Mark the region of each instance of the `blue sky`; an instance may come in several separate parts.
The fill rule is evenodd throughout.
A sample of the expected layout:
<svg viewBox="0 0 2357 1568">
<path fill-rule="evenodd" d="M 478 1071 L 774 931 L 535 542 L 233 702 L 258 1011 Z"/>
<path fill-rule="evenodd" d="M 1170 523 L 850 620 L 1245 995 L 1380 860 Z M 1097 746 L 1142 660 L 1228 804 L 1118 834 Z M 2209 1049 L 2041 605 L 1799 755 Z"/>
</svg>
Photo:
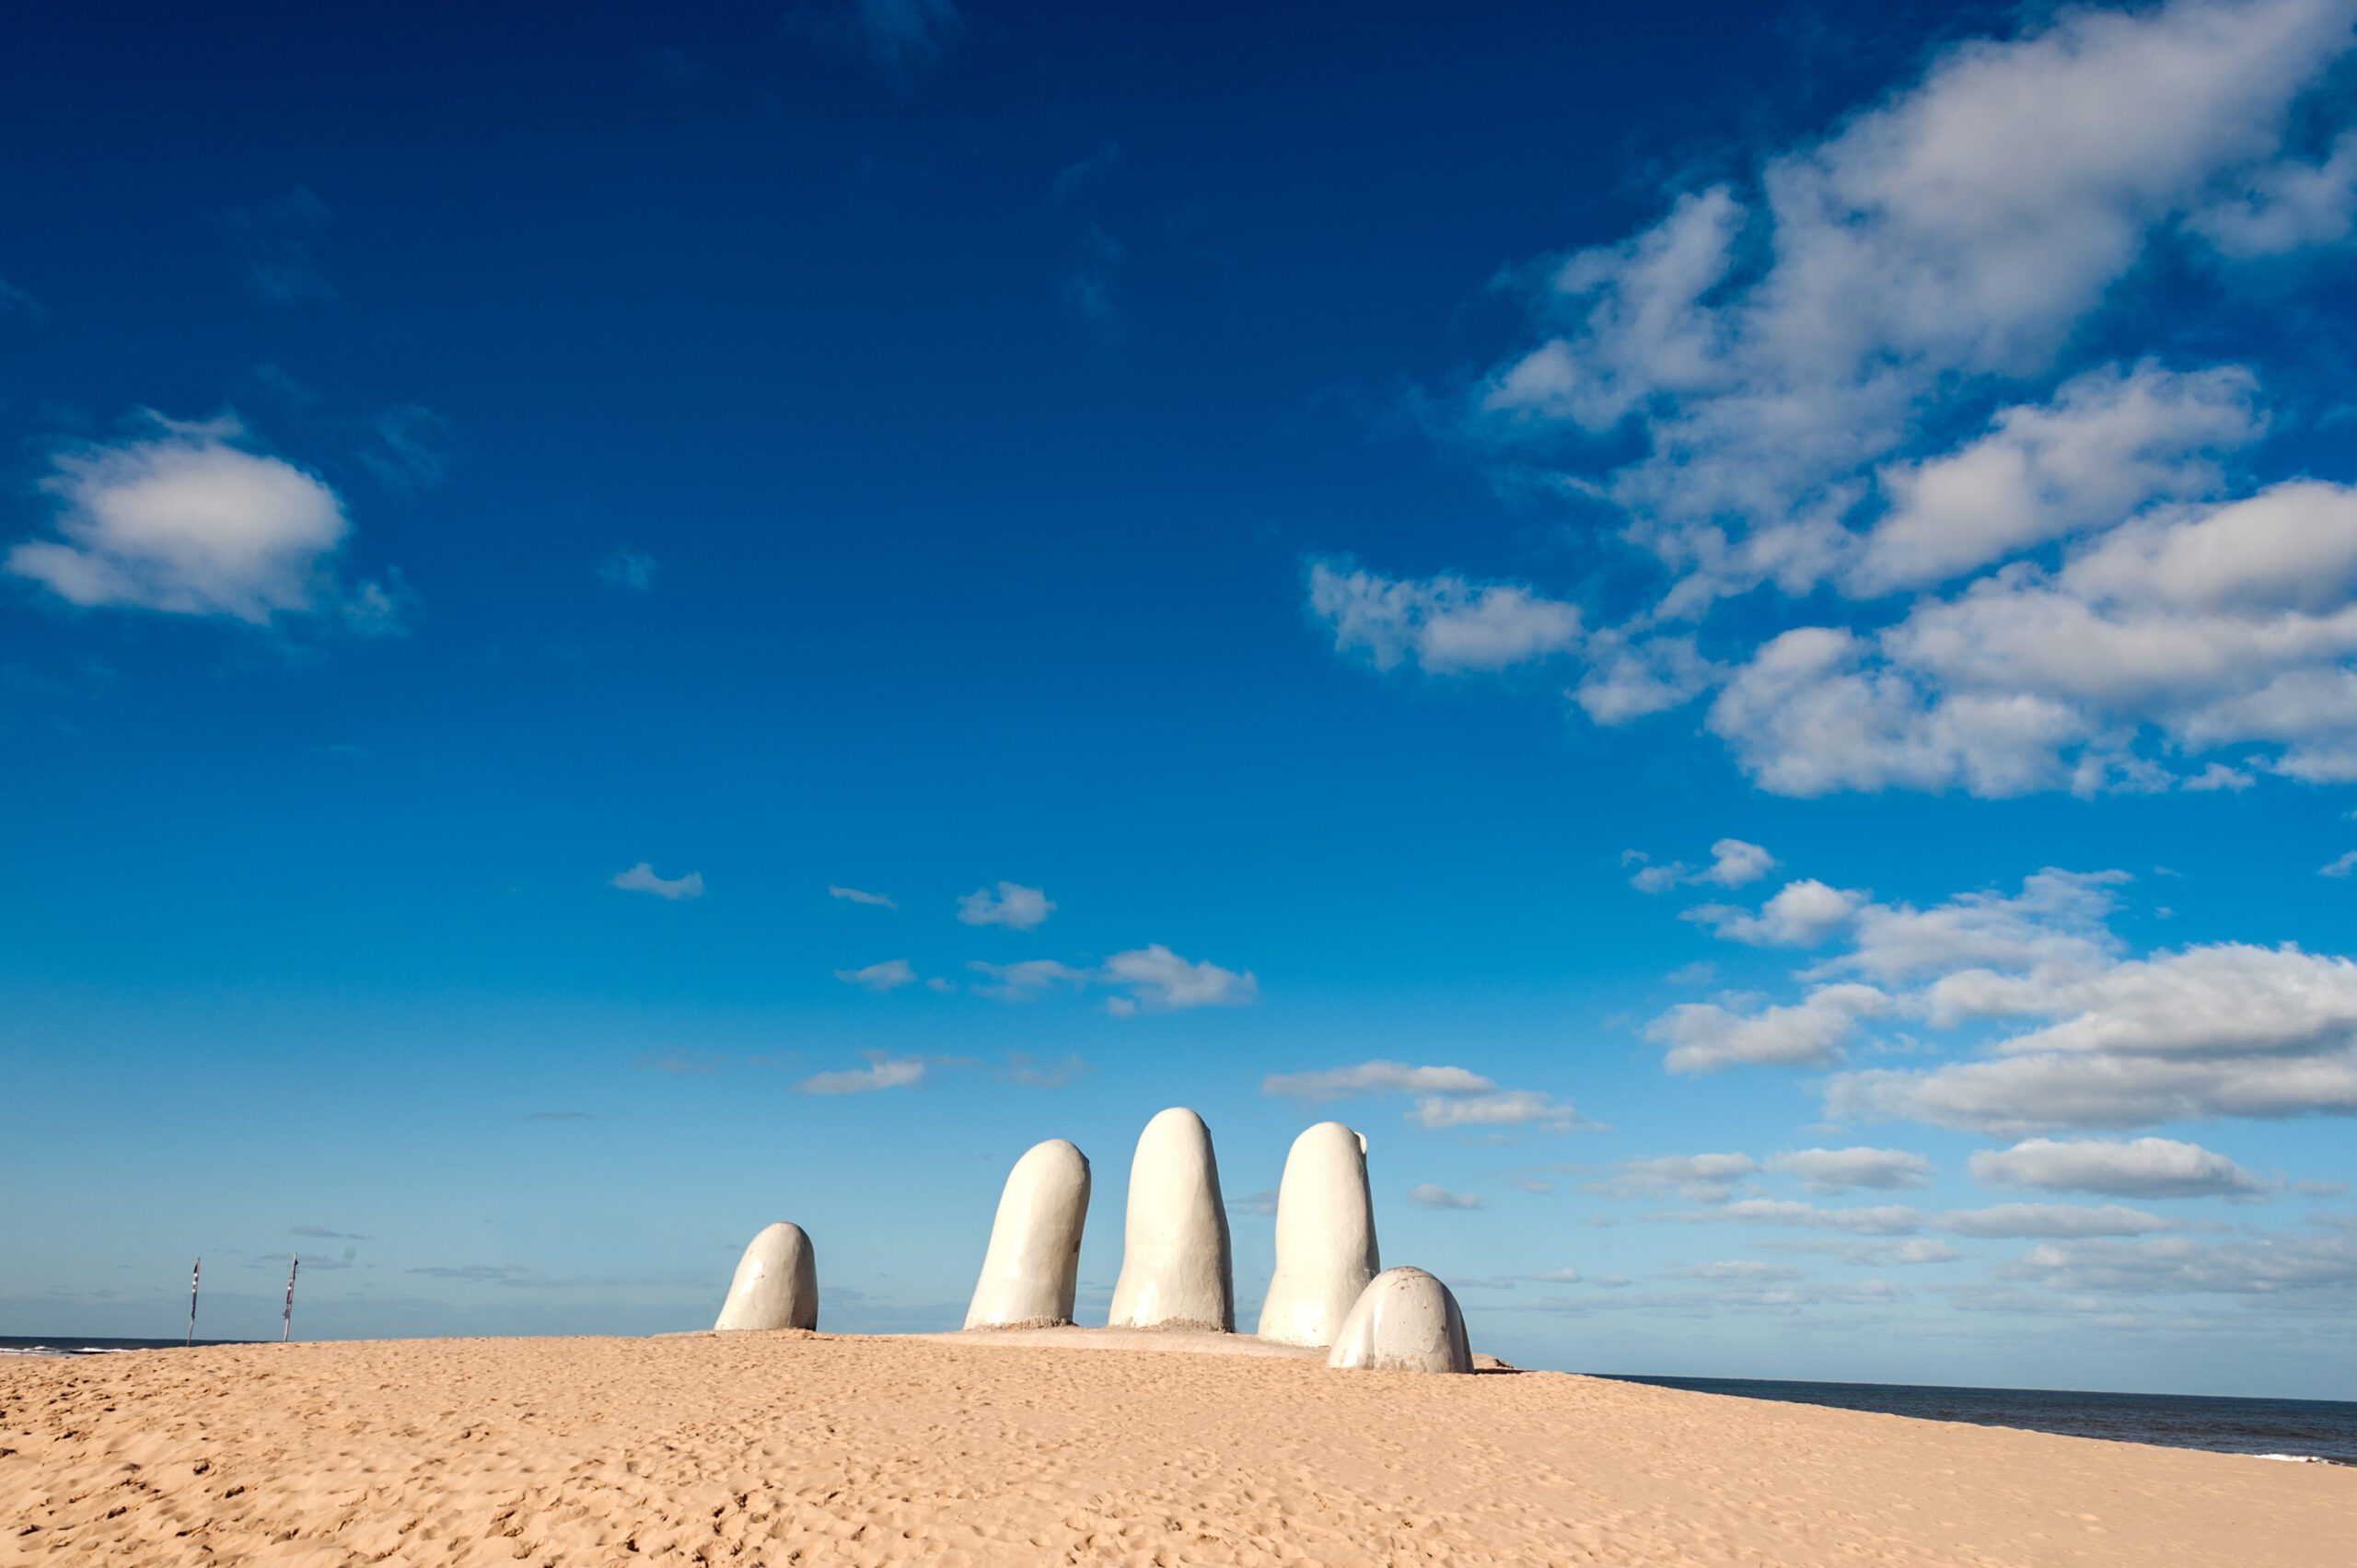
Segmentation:
<svg viewBox="0 0 2357 1568">
<path fill-rule="evenodd" d="M 830 1328 L 954 1325 L 1007 1166 L 1033 1141 L 1070 1136 L 1096 1165 L 1082 1313 L 1110 1294 L 1132 1140 L 1156 1109 L 1193 1105 L 1217 1138 L 1248 1321 L 1270 1271 L 1269 1190 L 1300 1126 L 1338 1116 L 1368 1133 L 1384 1255 L 1450 1278 L 1486 1348 L 1569 1369 L 2357 1396 L 2357 445 L 2346 370 L 2357 334 L 2357 10 L 2346 0 L 2190 0 L 2124 9 L 1860 7 L 1172 12 L 877 0 L 854 6 L 309 8 L 20 7 L 0 61 L 1 805 L 9 876 L 0 885 L 0 1332 L 173 1333 L 189 1259 L 205 1256 L 210 1333 L 268 1332 L 287 1250 L 306 1254 L 297 1324 L 313 1335 L 650 1330 L 707 1322 L 743 1241 L 780 1217 L 813 1234 Z"/>
</svg>

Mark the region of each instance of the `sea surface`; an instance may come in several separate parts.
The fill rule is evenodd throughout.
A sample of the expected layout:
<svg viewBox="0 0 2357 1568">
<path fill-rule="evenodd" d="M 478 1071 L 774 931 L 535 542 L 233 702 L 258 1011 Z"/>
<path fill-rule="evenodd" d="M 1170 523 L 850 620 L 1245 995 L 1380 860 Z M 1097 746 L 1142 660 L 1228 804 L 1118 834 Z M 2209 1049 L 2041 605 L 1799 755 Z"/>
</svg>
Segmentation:
<svg viewBox="0 0 2357 1568">
<path fill-rule="evenodd" d="M 60 1336 L 45 1337 L 0 1336 L 0 1355 L 15 1354 L 64 1356 L 182 1347 L 183 1340 Z M 193 1342 L 199 1346 L 247 1343 L 258 1342 L 206 1340 Z"/>
<path fill-rule="evenodd" d="M 2357 1403 L 2297 1400 L 1629 1376 L 1620 1380 L 1701 1392 L 1817 1405 L 2281 1459 L 2357 1465 Z"/>
</svg>

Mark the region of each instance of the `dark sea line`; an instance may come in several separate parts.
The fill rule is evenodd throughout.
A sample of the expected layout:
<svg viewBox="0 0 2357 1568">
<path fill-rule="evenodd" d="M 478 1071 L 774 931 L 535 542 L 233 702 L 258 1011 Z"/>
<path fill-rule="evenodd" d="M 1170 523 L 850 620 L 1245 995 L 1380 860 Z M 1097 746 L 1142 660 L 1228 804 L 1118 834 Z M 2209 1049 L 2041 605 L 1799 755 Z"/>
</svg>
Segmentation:
<svg viewBox="0 0 2357 1568">
<path fill-rule="evenodd" d="M 1616 1375 L 1618 1380 L 1700 1392 L 1816 1405 L 2080 1436 L 2276 1458 L 2357 1465 L 2357 1403 L 2324 1400 Z"/>
<path fill-rule="evenodd" d="M 55 1336 L 0 1336 L 0 1354 L 69 1355 L 108 1353 L 131 1351 L 184 1348 L 182 1339 L 133 1339 L 89 1336 L 59 1335 Z M 260 1342 L 255 1341 L 199 1339 L 193 1342 L 196 1348 Z"/>
</svg>

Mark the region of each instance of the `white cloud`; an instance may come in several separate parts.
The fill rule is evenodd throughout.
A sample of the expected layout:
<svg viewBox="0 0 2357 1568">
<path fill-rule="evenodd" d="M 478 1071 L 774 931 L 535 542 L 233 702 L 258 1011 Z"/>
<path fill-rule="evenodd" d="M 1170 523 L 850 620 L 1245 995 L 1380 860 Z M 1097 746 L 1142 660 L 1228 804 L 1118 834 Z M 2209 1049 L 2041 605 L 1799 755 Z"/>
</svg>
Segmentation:
<svg viewBox="0 0 2357 1568">
<path fill-rule="evenodd" d="M 1759 1171 L 1759 1162 L 1740 1153 L 1708 1153 L 1704 1154 L 1633 1157 L 1621 1161 L 1611 1177 L 1589 1185 L 1587 1190 L 1602 1196 L 1619 1199 L 1676 1194 L 1699 1203 L 1724 1203 L 1746 1179 Z"/>
<path fill-rule="evenodd" d="M 1412 1188 L 1408 1194 L 1410 1201 L 1422 1207 L 1446 1210 L 1473 1210 L 1482 1207 L 1482 1200 L 1476 1194 L 1455 1192 L 1436 1184 L 1425 1183 Z"/>
<path fill-rule="evenodd" d="M 2096 1239 L 2049 1241 L 2032 1249 L 2006 1272 L 2058 1291 L 2077 1294 L 2145 1294 L 2211 1293 L 2276 1297 L 2311 1291 L 2328 1291 L 2349 1297 L 2357 1284 L 2357 1233 L 2307 1236 L 2278 1234 L 2244 1240 L 2212 1242 L 2182 1236 L 2163 1236 L 2126 1241 Z"/>
<path fill-rule="evenodd" d="M 1021 932 L 1033 929 L 1044 922 L 1057 906 L 1039 889 L 1007 881 L 1000 881 L 992 889 L 980 889 L 959 899 L 958 921 L 970 925 L 1000 925 Z"/>
<path fill-rule="evenodd" d="M 2057 1128 L 2122 1128 L 2224 1116 L 2278 1118 L 2310 1114 L 2357 1115 L 2357 964 L 2286 946 L 2273 949 L 2223 942 L 2121 962 L 2085 975 L 2006 977 L 1984 971 L 1948 977 L 1933 989 L 1942 1009 L 1957 1017 L 2046 1016 L 2053 1023 L 1998 1040 L 1990 1057 L 1919 1071 L 1875 1070 L 1838 1075 L 1829 1086 L 1827 1105 L 1833 1114 L 1898 1117 L 2011 1137 Z"/>
<path fill-rule="evenodd" d="M 1957 1211 L 1940 1215 L 1939 1225 L 1953 1234 L 1979 1238 L 2069 1237 L 2139 1236 L 2173 1228 L 2173 1222 L 2149 1213 L 2116 1205 L 2091 1207 L 2062 1204 L 2014 1203 L 1971 1211 Z"/>
<path fill-rule="evenodd" d="M 880 993 L 885 993 L 904 985 L 914 983 L 918 977 L 906 958 L 896 958 L 856 969 L 833 970 L 836 980 Z"/>
<path fill-rule="evenodd" d="M 1495 671 L 1567 650 L 1577 642 L 1580 620 L 1577 609 L 1512 584 L 1473 584 L 1448 575 L 1423 580 L 1396 580 L 1316 561 L 1309 571 L 1309 609 L 1332 633 L 1337 651 L 1364 657 L 1383 670 L 1408 661 L 1433 674 Z"/>
<path fill-rule="evenodd" d="M 1880 482 L 1893 504 L 1865 537 L 1849 575 L 1864 593 L 1931 586 L 2044 542 L 2110 526 L 2155 500 L 2194 498 L 2216 494 L 2223 483 L 2215 454 L 2253 442 L 2260 432 L 2255 379 L 2238 366 L 2179 374 L 2149 360 L 2128 370 L 2107 366 L 2063 383 L 2050 402 L 2010 407 L 1994 415 L 1988 435 L 1949 454 L 1884 469 Z"/>
<path fill-rule="evenodd" d="M 1022 1086 L 1046 1089 L 1060 1087 L 1092 1071 L 1089 1063 L 1075 1055 L 1069 1055 L 1055 1063 L 1040 1063 L 1027 1053 L 1010 1052 L 1004 1068 L 997 1074 L 1001 1078 Z"/>
<path fill-rule="evenodd" d="M 2335 878 L 2346 878 L 2357 870 L 2357 850 L 2343 854 L 2326 865 L 2318 868 L 2318 875 Z"/>
<path fill-rule="evenodd" d="M 2181 779 L 2178 787 L 2188 792 L 2207 793 L 2223 791 L 2239 793 L 2251 787 L 2257 782 L 2251 774 L 2223 763 L 2212 761 L 2205 765 L 2200 772 Z"/>
<path fill-rule="evenodd" d="M 1781 863 L 1761 846 L 1733 838 L 1724 838 L 1712 844 L 1713 863 L 1696 871 L 1680 862 L 1643 866 L 1631 877 L 1631 885 L 1643 891 L 1659 892 L 1682 885 L 1707 883 L 1729 889 L 1746 885 L 1760 878 Z M 1624 854 L 1624 861 L 1645 858 L 1634 851 Z"/>
<path fill-rule="evenodd" d="M 1775 1005 L 1749 996 L 1672 1006 L 1644 1027 L 1672 1072 L 1706 1072 L 1740 1063 L 1823 1065 L 1840 1062 L 1871 1020 L 1925 1026 L 1934 1031 L 1974 1030 L 1972 1053 L 1930 1066 L 1842 1071 L 1826 1085 L 1828 1118 L 1912 1120 L 2014 1139 L 2061 1129 L 2127 1129 L 2206 1118 L 2357 1115 L 2357 962 L 2301 950 L 2223 941 L 2132 957 L 2108 925 L 2126 874 L 2046 869 L 2026 878 L 2017 894 L 1977 890 L 1927 907 L 1863 901 L 1850 918 L 1846 946 L 1796 970 L 1802 1000 Z M 2203 1158 L 2194 1145 L 2131 1144 L 2156 1181 L 2162 1157 Z M 1910 1034 L 1869 1042 L 1922 1055 L 1935 1046 Z M 2237 1180 L 2213 1167 L 2202 1179 Z M 2127 1159 L 2082 1150 L 2081 1159 Z"/>
<path fill-rule="evenodd" d="M 610 878 L 609 885 L 622 890 L 643 892 L 671 900 L 700 899 L 704 893 L 704 883 L 700 872 L 692 872 L 676 878 L 664 878 L 656 874 L 650 863 L 641 862 Z"/>
<path fill-rule="evenodd" d="M 2131 879 L 2122 872 L 2076 873 L 2048 867 L 2025 878 L 2019 894 L 1969 891 L 1922 911 L 1908 903 L 1867 904 L 1857 912 L 1851 950 L 1825 967 L 1864 973 L 1885 984 L 1968 970 L 2027 970 L 2047 974 L 2086 973 L 2112 961 L 2120 946 L 2104 923 L 2118 905 L 2114 889 Z"/>
<path fill-rule="evenodd" d="M 852 888 L 830 884 L 827 889 L 831 898 L 860 905 L 898 910 L 897 902 L 888 896 Z"/>
<path fill-rule="evenodd" d="M 1808 797 L 1843 789 L 1874 792 L 1896 786 L 1933 792 L 1959 785 L 1975 795 L 2004 796 L 2053 787 L 2062 782 L 2061 749 L 2087 738 L 2086 720 L 2063 703 L 2035 695 L 1963 693 L 1939 701 L 1908 672 L 1875 664 L 1872 645 L 1846 628 L 1805 627 L 1785 632 L 1763 645 L 1724 687 L 1710 710 L 1707 726 L 1734 747 L 1738 760 L 1758 784 L 1773 793 Z"/>
<path fill-rule="evenodd" d="M 8 551 L 5 569 L 78 606 L 145 609 L 165 613 L 222 617 L 264 626 L 280 617 L 337 617 L 363 632 L 394 631 L 399 584 L 343 582 L 336 560 L 350 530 L 342 502 L 323 480 L 278 458 L 250 449 L 243 425 L 233 416 L 191 424 L 149 413 L 143 435 L 57 451 L 41 488 L 56 503 L 55 538 L 23 540 Z"/>
<path fill-rule="evenodd" d="M 1904 1151 L 1859 1146 L 1838 1149 L 1816 1148 L 1778 1154 L 1765 1162 L 1765 1169 L 1798 1177 L 1813 1193 L 1830 1194 L 1855 1189 L 1893 1190 L 1922 1185 L 1930 1173 L 1930 1164 L 1922 1156 Z"/>
<path fill-rule="evenodd" d="M 2341 133 L 2320 161 L 2310 163 L 2295 157 L 2281 160 L 2250 178 L 2234 196 L 2200 210 L 2189 224 L 2223 254 L 2235 257 L 2272 256 L 2347 238 L 2357 220 L 2357 128 Z"/>
<path fill-rule="evenodd" d="M 1107 983 L 1130 987 L 1132 1003 L 1148 1010 L 1165 1011 L 1208 1005 L 1240 1005 L 1258 1001 L 1258 979 L 1249 971 L 1237 972 L 1207 961 L 1188 961 L 1159 943 L 1143 948 L 1116 954 L 1105 960 L 1103 977 Z"/>
<path fill-rule="evenodd" d="M 1974 1179 L 1986 1185 L 2143 1198 L 2209 1196 L 2243 1197 L 2265 1193 L 2268 1184 L 2225 1156 L 2191 1144 L 2154 1136 L 2124 1141 L 2030 1139 L 2005 1150 L 1975 1152 L 1968 1164 Z"/>
<path fill-rule="evenodd" d="M 1571 1128 L 1581 1121 L 1572 1103 L 1532 1090 L 1508 1090 L 1467 1096 L 1427 1096 L 1418 1100 L 1411 1115 L 1415 1121 L 1427 1128 L 1529 1126 Z"/>
<path fill-rule="evenodd" d="M 1683 918 L 1708 924 L 1717 935 L 1752 946 L 1815 947 L 1845 926 L 1865 899 L 1863 893 L 1835 889 L 1814 878 L 1792 881 L 1766 902 L 1757 915 L 1735 906 L 1703 905 L 1686 912 Z"/>
<path fill-rule="evenodd" d="M 1739 1260 L 1674 1265 L 1665 1272 L 1672 1277 L 1714 1282 L 1775 1282 L 1799 1279 L 1801 1271 L 1794 1266 L 1756 1260 Z"/>
<path fill-rule="evenodd" d="M 2127 309 L 2095 322 L 2138 271 L 2192 261 L 2212 271 L 2166 336 L 2191 343 L 2243 302 L 2231 258 L 2345 241 L 2357 219 L 2357 130 L 2340 132 L 2331 73 L 2352 46 L 2351 0 L 2173 0 L 2131 10 L 2073 8 L 2033 18 L 2017 36 L 1951 44 L 1913 81 L 1740 179 L 1676 195 L 1653 228 L 1526 271 L 1536 331 L 1479 389 L 1469 424 L 1525 481 L 1566 452 L 1638 452 L 1605 474 L 1538 474 L 1538 485 L 1618 509 L 1668 576 L 1663 593 L 1620 625 L 1502 637 L 1485 656 L 1431 663 L 1417 649 L 1419 619 L 1469 609 L 1485 590 L 1452 573 L 1405 584 L 1361 571 L 1312 581 L 1312 602 L 1346 652 L 1470 671 L 1563 652 L 1585 663 L 1573 695 L 1597 723 L 1624 724 L 1715 689 L 1705 722 L 1761 788 L 1792 796 L 1902 789 L 1991 796 L 2123 790 L 2237 787 L 2251 775 L 2199 755 L 2231 746 L 2259 765 L 2307 780 L 2357 781 L 2357 488 L 2305 479 L 2256 490 L 2234 466 L 2266 426 L 2258 378 L 2248 367 L 2135 357 L 2088 364 L 2086 345 L 2118 346 L 2137 326 Z M 1724 599 L 1768 585 L 1821 619 L 1706 659 L 1694 625 Z M 1536 587 L 1509 585 L 1499 615 L 1559 602 Z"/>
<path fill-rule="evenodd" d="M 1860 1020 L 1890 1011 L 1891 998 L 1872 987 L 1850 982 L 1819 987 L 1798 1005 L 1768 1006 L 1751 1015 L 1739 1014 L 1717 1004 L 1680 1004 L 1670 1008 L 1645 1026 L 1645 1038 L 1670 1047 L 1665 1063 L 1672 1073 L 1709 1073 L 1734 1064 L 1820 1066 L 1840 1061 Z"/>
<path fill-rule="evenodd" d="M 1856 1235 L 1890 1236 L 1909 1234 L 1919 1228 L 1922 1218 L 1915 1209 L 1900 1205 L 1826 1209 L 1790 1200 L 1748 1199 L 1736 1201 L 1719 1208 L 1674 1217 L 1693 1222 L 1722 1220 L 1769 1225 L 1832 1230 Z"/>
<path fill-rule="evenodd" d="M 1479 1094 L 1496 1089 L 1495 1081 L 1457 1066 L 1415 1066 L 1386 1061 L 1372 1061 L 1344 1067 L 1264 1077 L 1261 1087 L 1263 1095 L 1314 1102 L 1362 1095 L 1388 1094 Z"/>
<path fill-rule="evenodd" d="M 867 1092 L 911 1086 L 919 1083 L 926 1073 L 926 1063 L 918 1058 L 893 1058 L 880 1052 L 871 1052 L 866 1068 L 816 1073 L 794 1086 L 798 1093 L 830 1096 Z"/>
<path fill-rule="evenodd" d="M 2040 371 L 2078 320 L 2142 258 L 2149 237 L 2231 173 L 2278 156 L 2286 110 L 2349 45 L 2347 7 L 2337 0 L 2180 0 L 2143 12 L 2070 11 L 2021 39 L 1958 43 L 1937 58 L 1922 78 L 1818 143 L 1772 157 L 1759 174 L 1757 205 L 1727 185 L 1680 199 L 1659 226 L 1628 243 L 1574 254 L 1546 277 L 1534 301 L 1554 332 L 1492 380 L 1482 404 L 1499 432 L 1566 424 L 1603 432 L 1633 418 L 1649 439 L 1646 455 L 1615 473 L 1604 488 L 1635 517 L 1634 532 L 1706 596 L 1767 579 L 1802 589 L 1833 565 L 1839 530 L 1822 509 L 1849 500 L 1873 463 L 1909 438 L 1922 403 L 1976 377 Z"/>
<path fill-rule="evenodd" d="M 1723 672 L 1701 654 L 1697 642 L 1689 636 L 1658 633 L 1638 636 L 1620 628 L 1598 628 L 1588 633 L 1582 650 L 1586 667 L 1570 695 L 1595 723 L 1614 726 L 1684 704 L 1721 678 Z"/>
<path fill-rule="evenodd" d="M 2357 650 L 2357 488 L 2298 479 L 2220 505 L 2167 508 L 2119 524 L 2049 569 L 2025 563 L 1979 580 L 1952 599 L 1922 599 L 1902 621 L 1868 637 L 1825 626 L 1789 631 L 1763 646 L 1721 691 L 1709 719 L 1766 788 L 1795 796 L 1898 785 L 2000 796 L 2062 786 L 2080 792 L 2159 786 L 2166 773 L 2132 754 L 2133 730 L 2149 724 L 2189 751 L 2231 745 L 2278 747 L 2277 770 L 2317 781 L 2357 778 L 2357 683 L 2345 663 Z"/>
<path fill-rule="evenodd" d="M 1428 1129 L 1536 1127 L 1562 1130 L 1584 1125 L 1572 1102 L 1535 1090 L 1502 1089 L 1492 1079 L 1457 1066 L 1417 1066 L 1387 1061 L 1373 1061 L 1332 1069 L 1263 1077 L 1262 1094 L 1312 1103 L 1355 1096 L 1404 1095 L 1417 1097 L 1405 1119 Z"/>
<path fill-rule="evenodd" d="M 995 964 L 981 960 L 970 960 L 966 968 L 989 979 L 993 983 L 977 988 L 984 994 L 1009 1001 L 1027 1001 L 1059 984 L 1086 985 L 1091 978 L 1089 972 L 1051 959 L 1035 959 L 1008 964 Z"/>
</svg>

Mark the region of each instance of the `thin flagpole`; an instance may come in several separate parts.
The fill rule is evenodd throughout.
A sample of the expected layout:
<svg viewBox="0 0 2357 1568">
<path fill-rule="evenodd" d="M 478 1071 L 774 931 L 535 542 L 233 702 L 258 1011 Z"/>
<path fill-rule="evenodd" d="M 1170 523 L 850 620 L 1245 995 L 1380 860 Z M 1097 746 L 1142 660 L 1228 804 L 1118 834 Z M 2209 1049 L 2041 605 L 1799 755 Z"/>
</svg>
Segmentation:
<svg viewBox="0 0 2357 1568">
<path fill-rule="evenodd" d="M 199 1281 L 201 1274 L 201 1256 L 192 1267 L 190 1313 L 186 1346 L 192 1347 L 193 1330 L 195 1326 L 197 1308 Z"/>
<path fill-rule="evenodd" d="M 296 1272 L 299 1267 L 299 1254 L 291 1255 L 289 1280 L 287 1283 L 283 1320 L 282 1343 L 286 1342 L 291 1335 L 291 1314 Z"/>
</svg>

